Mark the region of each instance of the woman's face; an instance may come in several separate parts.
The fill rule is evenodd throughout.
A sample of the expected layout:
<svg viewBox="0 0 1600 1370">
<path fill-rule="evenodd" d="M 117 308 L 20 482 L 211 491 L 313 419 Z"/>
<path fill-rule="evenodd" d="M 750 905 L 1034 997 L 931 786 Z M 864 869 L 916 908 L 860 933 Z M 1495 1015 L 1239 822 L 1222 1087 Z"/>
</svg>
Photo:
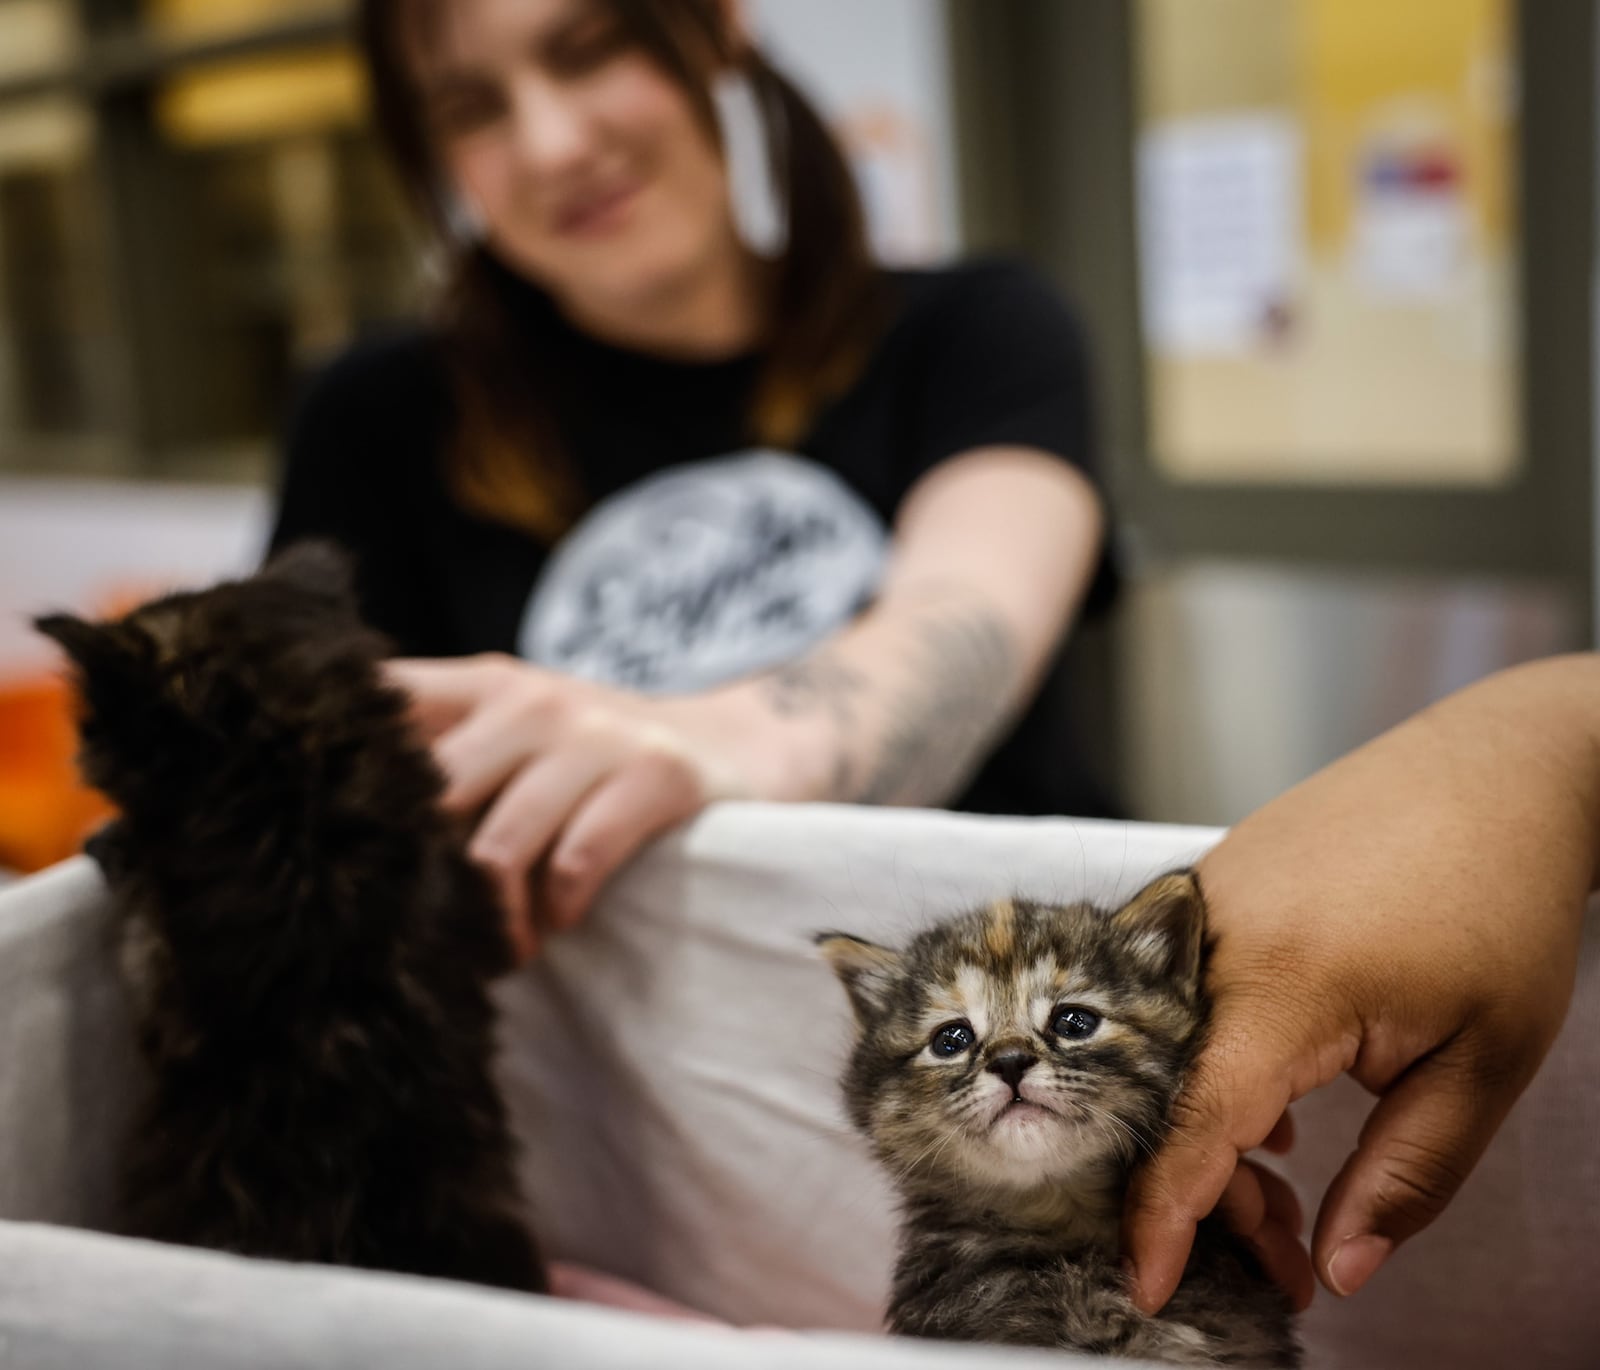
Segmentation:
<svg viewBox="0 0 1600 1370">
<path fill-rule="evenodd" d="M 411 59 L 423 103 L 422 114 L 441 167 L 500 255 L 562 301 L 614 310 L 648 309 L 653 298 L 675 292 L 737 251 L 723 162 L 684 92 L 635 45 L 602 0 L 450 0 L 434 6 L 435 22 L 412 45 Z"/>
</svg>

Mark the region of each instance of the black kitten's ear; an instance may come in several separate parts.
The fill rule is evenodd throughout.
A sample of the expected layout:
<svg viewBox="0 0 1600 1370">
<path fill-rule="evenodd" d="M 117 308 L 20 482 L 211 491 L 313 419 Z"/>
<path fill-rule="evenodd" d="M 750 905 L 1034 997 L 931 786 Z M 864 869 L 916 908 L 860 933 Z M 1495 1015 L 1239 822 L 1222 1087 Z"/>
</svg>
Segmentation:
<svg viewBox="0 0 1600 1370">
<path fill-rule="evenodd" d="M 814 939 L 847 991 L 858 1022 L 865 1027 L 888 1009 L 892 988 L 901 971 L 901 955 L 896 951 L 843 933 L 823 931 Z"/>
<path fill-rule="evenodd" d="M 263 578 L 279 581 L 351 606 L 355 605 L 354 568 L 350 557 L 333 543 L 321 540 L 308 540 L 296 543 L 273 558 L 260 573 Z"/>
<path fill-rule="evenodd" d="M 1198 990 L 1206 920 L 1205 902 L 1195 871 L 1187 869 L 1168 873 L 1151 882 L 1113 916 L 1113 923 L 1129 933 L 1129 950 L 1155 973 L 1191 992 Z"/>
<path fill-rule="evenodd" d="M 56 614 L 36 617 L 32 624 L 38 631 L 58 644 L 77 667 L 86 673 L 121 654 L 112 629 L 108 626 L 87 621 L 72 615 Z"/>
<path fill-rule="evenodd" d="M 105 722 L 149 693 L 150 643 L 134 627 L 120 621 L 97 623 L 62 614 L 35 618 L 34 627 L 61 646 L 72 664 L 79 701 L 80 722 L 93 717 Z"/>
</svg>

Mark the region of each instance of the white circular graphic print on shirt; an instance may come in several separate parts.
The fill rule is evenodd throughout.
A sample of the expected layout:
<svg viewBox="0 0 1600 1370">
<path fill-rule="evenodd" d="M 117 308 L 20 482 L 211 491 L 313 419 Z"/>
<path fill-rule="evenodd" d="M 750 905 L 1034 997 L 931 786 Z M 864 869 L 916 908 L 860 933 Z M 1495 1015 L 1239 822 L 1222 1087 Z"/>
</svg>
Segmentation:
<svg viewBox="0 0 1600 1370">
<path fill-rule="evenodd" d="M 551 555 L 529 600 L 517 638 L 522 658 L 573 675 L 655 694 L 696 691 L 791 660 L 858 614 L 877 590 L 886 558 L 889 534 L 876 512 L 832 471 L 796 455 L 758 449 L 674 468 L 630 486 L 596 505 Z"/>
</svg>

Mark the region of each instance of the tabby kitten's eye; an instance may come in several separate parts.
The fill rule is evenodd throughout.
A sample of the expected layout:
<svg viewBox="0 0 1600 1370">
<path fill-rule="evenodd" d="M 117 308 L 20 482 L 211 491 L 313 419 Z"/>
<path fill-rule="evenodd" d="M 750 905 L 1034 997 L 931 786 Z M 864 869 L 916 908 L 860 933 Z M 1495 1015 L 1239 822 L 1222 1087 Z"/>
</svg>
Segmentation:
<svg viewBox="0 0 1600 1370">
<path fill-rule="evenodd" d="M 933 1036 L 930 1043 L 930 1049 L 934 1055 L 947 1058 L 956 1056 L 970 1049 L 975 1043 L 976 1037 L 972 1028 L 966 1022 L 955 1022 L 941 1027 Z"/>
<path fill-rule="evenodd" d="M 1095 1032 L 1101 1021 L 1100 1016 L 1091 1010 L 1079 1007 L 1064 1007 L 1057 1014 L 1052 1024 L 1052 1031 L 1057 1036 L 1070 1039 L 1079 1040 L 1089 1037 Z"/>
</svg>

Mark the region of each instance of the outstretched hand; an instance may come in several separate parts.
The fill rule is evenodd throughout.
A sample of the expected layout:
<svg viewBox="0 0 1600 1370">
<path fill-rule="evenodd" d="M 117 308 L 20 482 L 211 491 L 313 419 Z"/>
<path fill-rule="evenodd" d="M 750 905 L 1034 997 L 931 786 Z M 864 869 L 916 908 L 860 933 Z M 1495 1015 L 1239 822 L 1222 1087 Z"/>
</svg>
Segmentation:
<svg viewBox="0 0 1600 1370">
<path fill-rule="evenodd" d="M 1256 1146 L 1288 1144 L 1288 1104 L 1346 1071 L 1378 1097 L 1355 1148 L 1321 1200 L 1311 1244 L 1315 1270 L 1330 1291 L 1349 1295 L 1363 1286 L 1401 1243 L 1434 1221 L 1460 1187 L 1558 1034 L 1573 989 L 1583 909 L 1600 849 L 1600 769 L 1592 720 L 1600 715 L 1600 665 L 1575 658 L 1505 674 L 1438 705 L 1265 806 L 1231 832 L 1198 866 L 1217 940 L 1211 965 L 1212 1029 L 1163 1150 L 1134 1178 L 1124 1222 L 1135 1300 L 1148 1312 L 1164 1306 L 1179 1280 L 1198 1220 L 1218 1205 L 1254 1243 L 1268 1268 L 1303 1307 L 1312 1291 L 1311 1267 L 1293 1236 L 1297 1216 L 1278 1181 L 1241 1159 Z"/>
<path fill-rule="evenodd" d="M 756 796 L 761 780 L 748 758 L 759 753 L 740 734 L 740 715 L 707 696 L 657 699 L 565 676 L 505 656 L 488 655 L 454 660 L 405 660 L 388 663 L 388 679 L 411 695 L 413 719 L 446 776 L 445 809 L 477 818 L 468 853 L 490 874 L 499 895 L 519 961 L 536 955 L 541 931 L 565 929 L 580 921 L 605 881 L 649 840 L 717 799 Z"/>
</svg>

